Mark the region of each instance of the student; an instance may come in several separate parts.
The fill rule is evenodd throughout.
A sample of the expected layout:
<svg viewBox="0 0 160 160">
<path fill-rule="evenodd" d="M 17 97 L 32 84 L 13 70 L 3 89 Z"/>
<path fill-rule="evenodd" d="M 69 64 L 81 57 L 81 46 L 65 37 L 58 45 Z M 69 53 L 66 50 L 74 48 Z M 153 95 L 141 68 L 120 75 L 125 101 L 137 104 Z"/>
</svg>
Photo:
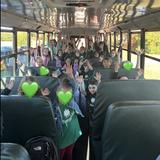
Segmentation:
<svg viewBox="0 0 160 160">
<path fill-rule="evenodd" d="M 94 44 L 92 40 L 89 40 L 88 45 L 87 53 L 87 57 L 85 58 L 90 59 L 94 57 L 95 47 L 94 49 Z"/>
<path fill-rule="evenodd" d="M 88 111 L 89 121 L 92 120 L 92 117 L 94 109 L 95 102 L 96 98 L 96 94 L 98 86 L 100 82 L 100 80 L 98 81 L 94 78 L 92 78 L 89 82 L 86 96 Z M 101 79 L 100 77 L 99 79 Z"/>
<path fill-rule="evenodd" d="M 53 58 L 53 56 L 57 54 L 57 41 L 55 39 L 51 39 L 50 42 L 49 48 L 51 53 L 51 57 Z"/>
<path fill-rule="evenodd" d="M 73 69 L 72 64 L 72 62 L 70 58 L 68 57 L 65 61 L 65 63 L 62 69 L 63 71 L 63 73 L 67 74 L 70 78 L 74 79 Z"/>
<path fill-rule="evenodd" d="M 55 54 L 52 61 L 51 59 L 48 64 L 48 66 L 52 66 L 58 68 L 62 68 L 62 66 L 64 62 L 63 63 L 62 58 L 63 54 L 62 49 L 59 49 L 56 56 Z"/>
<path fill-rule="evenodd" d="M 24 82 L 26 82 L 30 83 L 34 82 L 38 83 L 39 86 L 39 83 L 37 79 L 35 78 L 37 77 L 29 76 L 28 77 L 24 77 L 21 81 L 19 85 L 18 92 L 19 95 L 25 95 L 25 94 L 22 89 L 21 87 Z M 34 96 L 48 96 L 49 95 L 49 91 L 48 88 L 41 89 L 40 86 Z"/>
<path fill-rule="evenodd" d="M 35 64 L 37 56 L 37 49 L 36 48 L 34 49 L 35 48 L 30 48 L 30 66 L 35 66 Z"/>
<path fill-rule="evenodd" d="M 78 160 L 86 160 L 87 154 L 88 138 L 89 128 L 88 124 L 87 111 L 85 92 L 84 81 L 82 76 L 78 76 L 77 78 L 76 76 L 76 90 L 74 95 L 75 99 L 78 104 L 80 109 L 84 116 L 85 117 L 80 117 L 82 116 L 78 115 L 77 114 L 79 123 L 82 133 L 83 134 L 79 137 L 74 146 L 73 155 L 73 159 Z"/>
<path fill-rule="evenodd" d="M 66 60 L 64 59 L 70 58 L 73 62 L 74 56 L 75 58 L 74 48 L 72 44 L 70 43 L 69 43 L 63 55 L 62 60 Z"/>
<path fill-rule="evenodd" d="M 58 51 L 60 49 L 62 49 L 62 34 L 60 32 L 58 35 L 57 46 Z"/>
<path fill-rule="evenodd" d="M 108 57 L 106 58 L 104 58 L 102 62 L 103 67 L 106 68 L 111 68 L 112 64 L 112 59 Z"/>
<path fill-rule="evenodd" d="M 95 106 L 96 96 L 98 86 L 100 82 L 99 80 L 99 82 L 95 79 L 94 78 L 90 80 L 89 83 L 86 96 L 86 102 L 88 113 L 88 124 L 89 128 L 88 132 L 90 145 L 90 159 L 93 160 L 94 158 L 93 149 L 92 134 L 92 124 L 93 114 Z"/>
<path fill-rule="evenodd" d="M 79 73 L 78 72 L 79 66 L 79 62 L 77 58 L 74 60 L 73 69 L 74 77 L 77 77 Z"/>
<path fill-rule="evenodd" d="M 108 50 L 108 46 L 102 41 L 100 42 L 99 43 L 99 48 L 100 54 L 104 54 L 106 56 L 110 55 L 109 54 Z"/>
<path fill-rule="evenodd" d="M 78 65 L 81 65 L 79 66 L 80 70 L 79 68 L 79 74 L 83 76 L 85 85 L 85 88 L 89 87 L 88 86 L 88 82 L 92 77 L 94 73 L 94 72 L 93 68 L 88 59 L 86 59 L 86 60 L 82 62 Z"/>
<path fill-rule="evenodd" d="M 141 56 L 144 52 L 143 48 L 142 50 L 138 51 L 137 54 L 137 63 L 135 68 L 137 69 L 137 75 L 134 79 L 136 80 L 141 79 L 145 79 L 143 78 L 144 76 L 144 70 L 140 68 L 140 58 Z M 118 77 L 118 73 L 121 66 L 123 66 L 123 61 L 122 64 L 120 62 L 118 57 L 118 60 L 116 61 L 114 61 L 114 70 L 113 79 L 128 80 L 129 78 L 125 75 Z M 119 52 L 118 56 L 119 58 L 120 57 L 120 53 Z"/>
<path fill-rule="evenodd" d="M 60 107 L 62 117 L 63 135 L 58 137 L 60 152 L 61 160 L 72 160 L 72 153 L 74 146 L 74 144 L 76 141 L 81 135 L 82 134 L 81 131 L 78 120 L 76 113 L 82 116 L 83 117 L 78 105 L 75 101 L 73 97 L 72 98 L 68 104 L 67 105 L 63 105 L 59 99 L 58 102 L 58 103 Z M 73 86 L 70 80 L 66 78 L 62 79 L 58 88 L 57 91 L 62 91 L 66 93 L 68 91 L 74 94 L 73 91 Z"/>
<path fill-rule="evenodd" d="M 82 60 L 86 59 L 87 55 L 85 51 L 85 47 L 81 46 L 80 49 L 80 59 L 84 59 Z"/>
<path fill-rule="evenodd" d="M 60 62 L 59 63 L 61 62 L 61 65 L 64 63 L 62 57 L 63 57 L 63 53 L 62 49 L 59 49 L 57 53 L 57 56 Z M 56 63 L 57 63 L 57 62 L 56 61 Z"/>
<path fill-rule="evenodd" d="M 51 54 L 48 48 L 44 48 L 42 52 L 42 56 L 43 64 L 44 66 L 48 66 L 48 63 L 51 59 Z"/>
</svg>

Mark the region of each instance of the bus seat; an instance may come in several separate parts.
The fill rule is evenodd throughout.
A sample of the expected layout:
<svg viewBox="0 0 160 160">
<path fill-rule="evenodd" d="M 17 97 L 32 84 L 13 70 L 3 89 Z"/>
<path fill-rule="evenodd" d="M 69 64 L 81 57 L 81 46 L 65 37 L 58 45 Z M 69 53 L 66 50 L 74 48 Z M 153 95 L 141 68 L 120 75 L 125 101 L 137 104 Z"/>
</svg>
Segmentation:
<svg viewBox="0 0 160 160">
<path fill-rule="evenodd" d="M 45 76 L 47 77 L 36 76 L 35 78 L 37 79 L 39 83 L 41 88 L 48 88 L 50 91 L 50 96 L 49 96 L 51 99 L 52 100 L 54 99 L 56 92 L 56 87 L 58 86 L 59 82 L 57 78 L 49 77 Z M 0 78 L 5 82 L 3 83 L 6 83 L 10 81 L 8 80 L 14 79 L 15 81 L 14 86 L 11 91 L 10 94 L 11 95 L 17 95 L 18 93 L 18 89 L 21 81 L 23 77 L 9 77 L 5 78 L 2 78 L 4 79 Z"/>
<path fill-rule="evenodd" d="M 39 67 L 27 67 L 27 71 L 30 71 L 31 75 L 36 76 L 40 76 L 39 69 Z M 56 70 L 56 67 L 54 66 L 47 66 L 46 69 L 47 67 L 50 71 L 51 73 L 51 70 L 54 70 L 52 69 Z"/>
<path fill-rule="evenodd" d="M 125 101 L 110 105 L 107 112 L 105 117 L 104 126 L 102 134 L 102 160 L 156 160 L 156 159 L 160 153 L 160 101 Z"/>
<path fill-rule="evenodd" d="M 102 75 L 102 81 L 110 80 L 113 79 L 113 71 L 114 73 L 113 69 L 111 69 L 105 68 L 107 69 L 100 67 L 96 68 L 94 68 L 95 72 L 100 72 Z M 133 69 L 130 71 L 126 71 L 125 69 L 121 68 L 118 73 L 118 77 L 125 76 L 127 76 L 129 80 L 130 79 L 134 79 L 138 76 L 138 72 L 137 69 Z M 144 76 L 139 77 L 142 79 L 144 79 Z"/>
<path fill-rule="evenodd" d="M 120 70 L 119 68 L 118 77 L 125 76 L 127 76 L 129 80 L 130 79 L 135 79 L 138 75 L 138 70 L 134 68 L 130 71 L 124 70 L 126 69 L 121 68 Z M 144 76 L 141 76 L 141 79 L 144 79 Z"/>
<path fill-rule="evenodd" d="M 49 137 L 55 141 L 56 139 L 56 128 L 54 116 L 52 108 L 51 103 L 48 98 L 44 97 L 38 97 L 28 98 L 24 96 L 1 96 L 1 100 L 3 119 L 3 125 L 2 142 L 6 142 L 17 143 L 21 145 L 24 145 L 27 140 L 33 137 L 38 136 L 45 136 Z"/>
<path fill-rule="evenodd" d="M 93 129 L 93 136 L 94 146 L 96 150 L 100 150 L 98 151 L 96 153 L 101 153 L 101 138 L 102 130 L 104 125 L 105 113 L 109 105 L 116 102 L 120 101 L 137 100 L 160 100 L 160 81 L 156 80 L 117 80 L 113 81 L 107 82 L 102 82 L 98 88 L 94 113 L 93 116 L 93 123 L 92 121 Z M 100 154 L 96 156 L 98 157 L 102 155 Z M 102 158 L 97 158 L 100 159 Z"/>
<path fill-rule="evenodd" d="M 100 72 L 102 75 L 101 81 L 111 80 L 113 76 L 113 70 L 112 69 L 108 69 L 107 67 L 107 69 L 103 68 L 99 68 L 95 69 L 95 72 Z"/>
<path fill-rule="evenodd" d="M 3 160 L 30 160 L 30 157 L 26 149 L 20 145 L 19 144 L 11 143 L 2 143 L 0 144 L 1 146 L 1 152 L 0 159 Z"/>
</svg>

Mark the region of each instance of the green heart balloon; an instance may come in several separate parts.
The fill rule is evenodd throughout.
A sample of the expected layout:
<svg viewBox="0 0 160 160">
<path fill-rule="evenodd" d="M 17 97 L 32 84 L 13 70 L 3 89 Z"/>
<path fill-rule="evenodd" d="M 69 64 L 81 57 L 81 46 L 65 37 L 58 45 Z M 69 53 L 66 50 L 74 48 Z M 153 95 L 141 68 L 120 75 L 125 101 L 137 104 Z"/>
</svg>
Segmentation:
<svg viewBox="0 0 160 160">
<path fill-rule="evenodd" d="M 40 76 L 45 76 L 49 74 L 49 69 L 43 66 L 41 68 L 40 66 L 39 73 L 40 71 Z"/>
<path fill-rule="evenodd" d="M 123 68 L 128 71 L 130 71 L 133 67 L 133 63 L 129 61 L 127 61 L 123 63 Z"/>
<path fill-rule="evenodd" d="M 30 98 L 35 95 L 35 94 L 38 90 L 39 87 L 37 83 L 36 82 L 32 82 L 30 85 L 28 82 L 23 82 L 21 88 L 24 93 L 24 94 Z"/>
<path fill-rule="evenodd" d="M 63 92 L 65 91 L 58 91 L 57 94 L 58 99 L 61 104 L 63 105 L 67 105 L 71 100 L 73 95 L 71 91 Z"/>
</svg>

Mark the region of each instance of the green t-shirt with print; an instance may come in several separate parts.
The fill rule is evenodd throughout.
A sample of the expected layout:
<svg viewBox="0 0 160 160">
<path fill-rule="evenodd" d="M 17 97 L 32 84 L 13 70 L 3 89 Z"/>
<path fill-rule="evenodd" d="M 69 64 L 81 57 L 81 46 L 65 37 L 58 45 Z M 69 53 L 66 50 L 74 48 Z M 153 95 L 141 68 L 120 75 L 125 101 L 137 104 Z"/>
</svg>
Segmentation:
<svg viewBox="0 0 160 160">
<path fill-rule="evenodd" d="M 77 139 L 81 136 L 82 133 L 80 128 L 77 116 L 74 110 L 73 109 L 62 106 L 60 106 L 60 108 L 62 116 L 63 133 L 63 135 L 61 136 L 59 136 L 59 141 L 58 139 L 59 144 L 59 148 L 62 149 L 63 149 L 70 145 L 75 143 Z"/>
</svg>

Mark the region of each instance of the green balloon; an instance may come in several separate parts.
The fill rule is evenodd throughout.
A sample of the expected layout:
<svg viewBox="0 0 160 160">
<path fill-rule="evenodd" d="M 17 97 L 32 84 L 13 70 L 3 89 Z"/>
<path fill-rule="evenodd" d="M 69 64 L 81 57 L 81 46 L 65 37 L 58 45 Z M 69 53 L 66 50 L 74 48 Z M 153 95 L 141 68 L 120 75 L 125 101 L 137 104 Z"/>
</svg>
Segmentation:
<svg viewBox="0 0 160 160">
<path fill-rule="evenodd" d="M 57 94 L 58 99 L 61 104 L 63 105 L 67 105 L 71 100 L 73 95 L 71 91 L 63 92 L 65 91 L 58 91 Z"/>
<path fill-rule="evenodd" d="M 128 71 L 132 70 L 133 66 L 133 63 L 129 61 L 127 61 L 123 63 L 123 68 Z"/>
<path fill-rule="evenodd" d="M 21 88 L 25 95 L 29 97 L 30 98 L 35 95 L 38 90 L 39 87 L 37 83 L 36 82 L 32 82 L 30 85 L 28 82 L 23 82 L 22 86 L 21 87 Z"/>
<path fill-rule="evenodd" d="M 40 68 L 40 76 L 45 76 L 49 74 L 49 69 L 43 66 L 41 67 Z"/>
</svg>

